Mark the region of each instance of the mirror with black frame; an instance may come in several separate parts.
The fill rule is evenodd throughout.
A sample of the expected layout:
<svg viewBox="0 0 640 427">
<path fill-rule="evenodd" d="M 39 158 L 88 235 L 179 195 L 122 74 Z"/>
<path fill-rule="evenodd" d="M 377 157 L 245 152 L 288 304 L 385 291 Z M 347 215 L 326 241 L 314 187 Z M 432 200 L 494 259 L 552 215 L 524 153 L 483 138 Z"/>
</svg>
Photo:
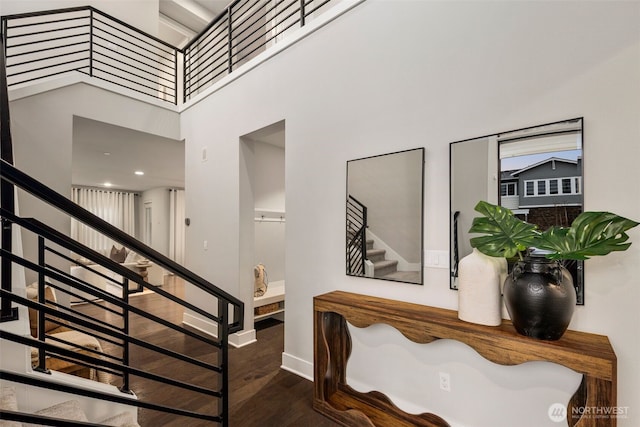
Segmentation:
<svg viewBox="0 0 640 427">
<path fill-rule="evenodd" d="M 450 271 L 451 275 L 450 288 L 457 289 L 458 262 L 472 251 L 469 230 L 474 217 L 480 215 L 473 210 L 478 201 L 482 200 L 509 208 L 518 218 L 537 225 L 543 231 L 553 225 L 568 227 L 583 210 L 583 118 L 562 121 L 450 143 L 450 210 L 451 214 Z M 579 306 L 584 304 L 584 261 L 562 261 L 572 274 Z"/>
<path fill-rule="evenodd" d="M 347 161 L 346 245 L 346 275 L 364 277 L 416 284 L 423 284 L 423 197 L 424 175 L 424 147 Z"/>
</svg>

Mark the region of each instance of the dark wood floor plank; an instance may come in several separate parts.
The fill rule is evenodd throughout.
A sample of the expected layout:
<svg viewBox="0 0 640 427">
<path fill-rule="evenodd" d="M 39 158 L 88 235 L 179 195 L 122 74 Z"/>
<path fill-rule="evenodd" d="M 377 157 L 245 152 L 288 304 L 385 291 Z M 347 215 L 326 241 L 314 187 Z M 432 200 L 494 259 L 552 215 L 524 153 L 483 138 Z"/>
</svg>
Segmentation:
<svg viewBox="0 0 640 427">
<path fill-rule="evenodd" d="M 313 383 L 280 368 L 284 342 L 284 323 L 269 318 L 256 324 L 258 342 L 242 348 L 229 348 L 230 426 L 237 427 L 332 427 L 339 426 L 312 409 Z M 217 364 L 217 354 L 209 345 L 138 316 L 133 316 L 130 322 L 130 335 L 210 363 Z M 218 389 L 218 376 L 207 370 L 179 361 L 168 359 L 139 346 L 131 346 L 131 364 L 140 369 L 213 389 Z M 179 389 L 142 378 L 131 376 L 131 389 L 142 399 L 156 403 L 211 414 L 217 413 L 217 401 L 209 396 Z M 132 305 L 151 312 L 181 327 L 183 309 L 175 304 L 156 294 L 133 296 L 130 301 Z M 144 427 L 170 426 L 181 427 L 212 426 L 210 422 L 139 409 L 139 424 Z M 115 325 L 119 320 L 96 307 L 86 304 L 75 306 L 77 310 L 99 319 L 107 319 Z M 184 284 L 179 280 L 169 279 L 163 289 L 180 296 L 184 297 Z M 118 346 L 103 343 L 103 349 L 111 354 L 119 354 Z M 120 378 L 114 377 L 112 383 L 121 384 Z"/>
</svg>

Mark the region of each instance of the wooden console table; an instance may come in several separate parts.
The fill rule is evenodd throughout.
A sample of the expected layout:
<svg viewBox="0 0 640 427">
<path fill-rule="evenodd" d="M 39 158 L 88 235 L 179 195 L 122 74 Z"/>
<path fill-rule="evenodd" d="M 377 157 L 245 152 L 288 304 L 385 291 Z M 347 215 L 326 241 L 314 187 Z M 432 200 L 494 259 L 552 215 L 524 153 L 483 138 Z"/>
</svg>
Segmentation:
<svg viewBox="0 0 640 427">
<path fill-rule="evenodd" d="M 559 341 L 543 341 L 519 335 L 507 319 L 498 327 L 478 325 L 459 320 L 455 311 L 338 291 L 314 297 L 314 409 L 339 423 L 349 427 L 450 426 L 443 418 L 433 414 L 412 415 L 401 411 L 381 392 L 360 393 L 347 385 L 346 368 L 351 349 L 351 341 L 346 321 L 357 327 L 366 327 L 376 323 L 390 324 L 410 340 L 417 343 L 428 343 L 438 339 L 453 339 L 467 344 L 488 360 L 503 365 L 515 365 L 530 361 L 549 361 L 569 368 L 583 374 L 582 382 L 568 404 L 567 422 L 570 427 L 601 427 L 616 426 L 616 418 L 574 417 L 571 408 L 614 408 L 617 402 L 617 363 L 616 356 L 606 336 L 568 330 Z"/>
</svg>

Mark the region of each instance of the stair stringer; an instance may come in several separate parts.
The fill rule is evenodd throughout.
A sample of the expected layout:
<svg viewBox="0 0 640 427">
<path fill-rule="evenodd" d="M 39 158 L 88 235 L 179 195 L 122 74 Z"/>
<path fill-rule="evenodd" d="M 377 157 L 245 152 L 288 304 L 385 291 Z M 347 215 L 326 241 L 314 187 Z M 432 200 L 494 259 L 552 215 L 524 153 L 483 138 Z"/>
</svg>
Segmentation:
<svg viewBox="0 0 640 427">
<path fill-rule="evenodd" d="M 31 369 L 30 362 L 31 358 L 30 349 L 25 346 L 9 341 L 3 341 L 0 350 L 0 369 L 16 371 L 22 373 L 26 372 Z M 13 303 L 12 307 L 18 307 L 18 319 L 13 321 L 5 322 L 0 322 L 0 330 L 23 336 L 30 336 L 30 329 L 28 311 L 26 307 Z M 12 274 L 11 279 L 12 292 L 21 297 L 26 298 L 26 284 L 25 271 L 24 267 L 16 263 L 12 263 Z M 20 257 L 24 257 L 21 228 L 16 225 L 12 225 L 12 243 L 11 252 Z M 15 213 L 19 215 L 18 197 L 18 190 L 14 189 L 14 195 L 15 204 L 14 209 Z"/>
<path fill-rule="evenodd" d="M 133 419 L 137 421 L 137 407 L 85 397 L 79 394 L 72 394 L 24 384 L 2 380 L 2 387 L 11 387 L 15 389 L 20 412 L 31 413 L 71 400 L 77 400 L 89 420 L 95 421 L 105 419 L 116 414 L 127 412 L 132 415 Z M 68 385 L 87 390 L 111 394 L 136 400 L 136 396 L 121 392 L 114 386 L 93 381 L 67 374 L 53 371 L 49 374 L 32 371 L 24 375 L 50 382 Z"/>
</svg>

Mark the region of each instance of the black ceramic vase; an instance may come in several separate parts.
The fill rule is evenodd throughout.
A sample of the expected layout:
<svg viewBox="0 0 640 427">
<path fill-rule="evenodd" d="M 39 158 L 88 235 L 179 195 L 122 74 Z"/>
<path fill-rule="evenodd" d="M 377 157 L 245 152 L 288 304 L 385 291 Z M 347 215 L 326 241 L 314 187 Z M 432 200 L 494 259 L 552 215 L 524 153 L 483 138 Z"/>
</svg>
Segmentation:
<svg viewBox="0 0 640 427">
<path fill-rule="evenodd" d="M 571 273 L 558 262 L 541 256 L 532 255 L 521 261 L 517 262 L 505 282 L 503 291 L 505 303 L 513 324 L 519 334 L 543 340 L 557 340 L 564 334 L 571 320 L 576 302 L 576 295 Z"/>
</svg>

